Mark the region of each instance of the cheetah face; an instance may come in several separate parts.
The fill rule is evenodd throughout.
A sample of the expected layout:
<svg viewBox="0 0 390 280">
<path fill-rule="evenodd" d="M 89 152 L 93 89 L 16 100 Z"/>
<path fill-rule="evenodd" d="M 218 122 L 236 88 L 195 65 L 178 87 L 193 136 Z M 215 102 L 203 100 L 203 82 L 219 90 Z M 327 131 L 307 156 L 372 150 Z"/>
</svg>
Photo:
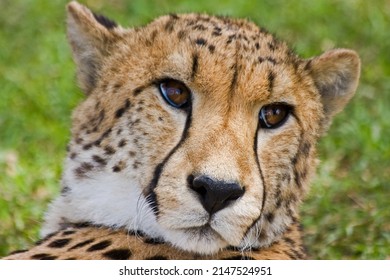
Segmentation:
<svg viewBox="0 0 390 280">
<path fill-rule="evenodd" d="M 306 191 L 309 179 L 315 167 L 315 144 L 328 125 L 332 116 L 343 108 L 355 91 L 359 74 L 359 59 L 353 51 L 335 50 L 309 60 L 301 59 L 291 52 L 286 45 L 250 22 L 193 14 L 164 16 L 144 27 L 136 29 L 124 29 L 106 18 L 96 15 L 73 1 L 68 7 L 68 34 L 78 68 L 78 80 L 88 98 L 74 112 L 72 135 L 63 181 L 63 193 L 53 204 L 47 215 L 46 233 L 64 223 L 84 221 L 142 231 L 149 235 L 160 238 L 182 249 L 204 254 L 213 253 L 227 246 L 246 248 L 268 246 L 298 219 L 297 208 Z"/>
</svg>

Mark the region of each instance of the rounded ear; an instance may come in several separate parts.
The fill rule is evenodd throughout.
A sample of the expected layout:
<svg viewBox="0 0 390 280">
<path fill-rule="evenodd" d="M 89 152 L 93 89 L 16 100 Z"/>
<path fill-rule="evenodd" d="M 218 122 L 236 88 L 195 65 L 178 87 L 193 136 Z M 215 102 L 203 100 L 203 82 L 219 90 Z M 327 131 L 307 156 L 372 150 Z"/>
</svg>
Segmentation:
<svg viewBox="0 0 390 280">
<path fill-rule="evenodd" d="M 306 67 L 309 71 L 318 90 L 321 96 L 321 100 L 323 105 L 325 117 L 325 126 L 329 125 L 333 116 L 342 110 L 353 96 L 357 88 L 360 74 L 360 61 L 359 57 L 355 51 L 344 49 L 337 49 L 328 51 L 321 55 L 308 60 Z"/>
<path fill-rule="evenodd" d="M 77 66 L 77 76 L 79 84 L 85 94 L 89 94 L 94 87 L 99 76 L 99 71 L 104 57 L 108 55 L 110 47 L 114 44 L 118 37 L 118 32 L 115 31 L 119 28 L 115 22 L 103 16 L 95 14 L 85 7 L 74 1 L 72 1 L 67 6 L 67 30 L 68 40 L 72 48 L 73 56 Z"/>
</svg>

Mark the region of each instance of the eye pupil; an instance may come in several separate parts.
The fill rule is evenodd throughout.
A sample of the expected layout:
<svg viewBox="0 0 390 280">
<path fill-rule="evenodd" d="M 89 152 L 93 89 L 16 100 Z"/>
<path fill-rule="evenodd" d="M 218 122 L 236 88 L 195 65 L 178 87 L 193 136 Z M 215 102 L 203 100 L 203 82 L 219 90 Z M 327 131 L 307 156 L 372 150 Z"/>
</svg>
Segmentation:
<svg viewBox="0 0 390 280">
<path fill-rule="evenodd" d="M 183 108 L 187 106 L 190 100 L 190 92 L 188 88 L 182 83 L 178 81 L 172 80 L 168 80 L 160 83 L 159 86 L 160 91 L 165 100 L 172 106 L 178 108 Z"/>
<path fill-rule="evenodd" d="M 290 112 L 291 107 L 286 104 L 277 103 L 273 104 L 267 105 L 262 108 L 260 112 L 260 124 L 262 128 L 264 128 L 271 129 L 276 128 L 283 124 L 287 118 Z"/>
</svg>

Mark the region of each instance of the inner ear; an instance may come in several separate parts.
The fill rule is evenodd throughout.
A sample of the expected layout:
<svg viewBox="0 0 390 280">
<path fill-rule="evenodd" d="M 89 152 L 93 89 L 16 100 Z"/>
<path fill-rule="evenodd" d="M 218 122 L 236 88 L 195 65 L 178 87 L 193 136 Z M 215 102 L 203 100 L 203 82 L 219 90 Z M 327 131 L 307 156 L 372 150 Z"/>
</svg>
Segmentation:
<svg viewBox="0 0 390 280">
<path fill-rule="evenodd" d="M 353 96 L 357 88 L 360 74 L 360 59 L 355 51 L 343 49 L 337 49 L 326 52 L 318 57 L 310 59 L 307 63 L 307 67 L 319 92 L 323 106 L 326 122 L 329 123 L 334 115 L 341 111 Z"/>
</svg>

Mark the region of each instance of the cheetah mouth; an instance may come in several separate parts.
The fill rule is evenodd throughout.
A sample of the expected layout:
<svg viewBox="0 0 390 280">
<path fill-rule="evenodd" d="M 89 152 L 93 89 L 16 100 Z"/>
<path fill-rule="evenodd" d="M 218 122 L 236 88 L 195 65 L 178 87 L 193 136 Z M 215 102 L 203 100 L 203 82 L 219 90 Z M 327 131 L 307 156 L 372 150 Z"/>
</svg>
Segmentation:
<svg viewBox="0 0 390 280">
<path fill-rule="evenodd" d="M 210 221 L 201 226 L 185 227 L 174 229 L 183 233 L 187 236 L 191 237 L 192 240 L 203 244 L 208 244 L 212 242 L 216 242 L 224 244 L 227 246 L 237 246 L 242 242 L 242 238 L 237 239 L 237 238 L 233 239 L 234 234 L 230 235 L 224 235 L 222 229 L 212 225 Z"/>
</svg>

